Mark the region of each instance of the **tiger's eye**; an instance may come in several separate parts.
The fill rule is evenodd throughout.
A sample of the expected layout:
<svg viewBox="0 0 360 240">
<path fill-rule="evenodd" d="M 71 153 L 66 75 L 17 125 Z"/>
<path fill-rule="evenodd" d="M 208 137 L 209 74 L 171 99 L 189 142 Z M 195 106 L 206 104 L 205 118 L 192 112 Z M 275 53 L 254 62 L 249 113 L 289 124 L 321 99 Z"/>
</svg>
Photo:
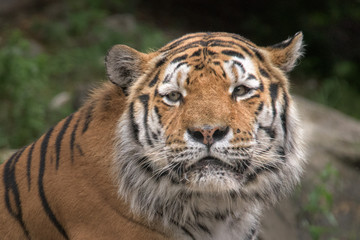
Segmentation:
<svg viewBox="0 0 360 240">
<path fill-rule="evenodd" d="M 182 95 L 181 93 L 176 91 L 174 91 L 170 92 L 170 93 L 166 95 L 166 97 L 169 101 L 176 102 L 181 100 L 182 99 Z"/>
<path fill-rule="evenodd" d="M 241 86 L 236 86 L 238 87 L 234 88 L 233 95 L 235 97 L 242 96 L 246 94 L 250 91 L 250 90 L 251 89 L 243 85 L 239 85 Z"/>
</svg>

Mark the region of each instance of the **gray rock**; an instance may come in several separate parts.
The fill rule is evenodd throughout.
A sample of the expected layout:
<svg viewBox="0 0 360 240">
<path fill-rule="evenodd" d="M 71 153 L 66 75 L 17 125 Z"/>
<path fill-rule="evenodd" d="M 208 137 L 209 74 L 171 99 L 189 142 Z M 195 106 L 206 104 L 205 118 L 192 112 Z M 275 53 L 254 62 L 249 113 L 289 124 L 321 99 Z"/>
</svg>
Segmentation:
<svg viewBox="0 0 360 240">
<path fill-rule="evenodd" d="M 308 164 L 305 170 L 301 187 L 290 197 L 283 200 L 273 209 L 269 209 L 264 215 L 262 231 L 261 235 L 263 240 L 328 239 L 360 239 L 360 189 L 358 185 L 360 181 L 360 121 L 355 120 L 335 110 L 299 97 L 295 97 L 304 125 L 304 132 L 307 140 Z M 307 209 L 315 197 L 320 198 L 318 208 L 311 210 Z M 324 177 L 328 168 L 335 170 L 328 177 Z M 333 204 L 327 205 L 326 199 Z"/>
</svg>

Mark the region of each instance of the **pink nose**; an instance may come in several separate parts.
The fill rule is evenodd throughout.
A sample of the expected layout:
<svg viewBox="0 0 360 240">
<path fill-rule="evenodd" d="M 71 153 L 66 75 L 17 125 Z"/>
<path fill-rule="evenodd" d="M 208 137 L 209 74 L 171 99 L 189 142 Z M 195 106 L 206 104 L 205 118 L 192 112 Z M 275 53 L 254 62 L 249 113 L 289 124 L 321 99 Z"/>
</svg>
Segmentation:
<svg viewBox="0 0 360 240">
<path fill-rule="evenodd" d="M 198 128 L 190 128 L 187 130 L 189 134 L 193 139 L 206 145 L 210 146 L 215 142 L 220 140 L 224 138 L 229 131 L 229 127 L 214 127 L 206 125 L 205 126 Z"/>
</svg>

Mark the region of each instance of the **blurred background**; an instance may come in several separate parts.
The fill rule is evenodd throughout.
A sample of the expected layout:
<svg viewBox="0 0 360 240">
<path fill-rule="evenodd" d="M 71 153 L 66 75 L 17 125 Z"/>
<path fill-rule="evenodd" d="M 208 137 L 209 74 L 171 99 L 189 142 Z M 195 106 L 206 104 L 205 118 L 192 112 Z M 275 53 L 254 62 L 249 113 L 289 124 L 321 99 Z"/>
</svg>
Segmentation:
<svg viewBox="0 0 360 240">
<path fill-rule="evenodd" d="M 247 1 L 227 0 L 218 1 L 212 0 L 160 0 L 156 1 L 142 0 L 0 0 L 0 162 L 4 160 L 12 151 L 33 141 L 52 125 L 78 108 L 85 97 L 88 90 L 106 80 L 104 68 L 104 55 L 111 46 L 118 43 L 125 44 L 144 52 L 159 48 L 167 42 L 188 32 L 205 31 L 223 31 L 237 33 L 260 45 L 271 45 L 286 39 L 299 31 L 303 32 L 306 45 L 306 53 L 299 65 L 291 74 L 291 84 L 303 116 L 305 132 L 309 135 L 309 163 L 302 185 L 298 187 L 290 199 L 285 200 L 267 214 L 264 223 L 263 239 L 360 239 L 360 136 L 360 0 L 332 0 L 274 1 L 258 0 Z"/>
</svg>

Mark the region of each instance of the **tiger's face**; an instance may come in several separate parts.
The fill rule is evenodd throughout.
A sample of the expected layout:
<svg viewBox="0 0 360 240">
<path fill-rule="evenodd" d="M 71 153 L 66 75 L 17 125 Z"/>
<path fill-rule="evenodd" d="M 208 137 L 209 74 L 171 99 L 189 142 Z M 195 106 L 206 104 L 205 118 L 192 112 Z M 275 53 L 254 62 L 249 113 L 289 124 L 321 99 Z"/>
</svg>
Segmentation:
<svg viewBox="0 0 360 240">
<path fill-rule="evenodd" d="M 120 177 L 121 192 L 127 192 L 134 188 L 140 188 L 152 181 L 161 193 L 168 191 L 206 194 L 210 193 L 240 196 L 244 199 L 252 199 L 256 196 L 264 199 L 284 191 L 296 182 L 301 171 L 301 144 L 298 137 L 297 120 L 288 91 L 288 81 L 285 73 L 291 69 L 300 54 L 302 34 L 298 35 L 270 48 L 262 48 L 237 35 L 222 33 L 198 33 L 185 36 L 170 43 L 156 52 L 143 54 L 124 46 L 116 46 L 109 53 L 107 60 L 109 78 L 124 89 L 128 94 L 128 110 L 119 121 L 119 130 L 117 135 L 116 160 Z M 144 199 L 153 193 L 148 190 L 144 190 Z"/>
<path fill-rule="evenodd" d="M 266 92 L 256 65 L 251 58 L 222 48 L 198 47 L 186 54 L 182 53 L 175 54 L 158 74 L 158 83 L 153 89 L 142 90 L 140 95 L 149 96 L 148 110 L 148 129 L 141 129 L 145 133 L 141 137 L 144 147 L 151 153 L 148 157 L 153 167 L 162 174 L 166 172 L 173 181 L 183 185 L 192 190 L 199 191 L 226 191 L 239 189 L 246 179 L 244 175 L 256 153 L 255 149 L 259 144 L 269 145 L 261 140 L 257 142 L 258 129 L 257 120 L 258 110 L 265 98 Z M 160 154 L 153 153 L 152 148 L 157 150 Z"/>
</svg>

